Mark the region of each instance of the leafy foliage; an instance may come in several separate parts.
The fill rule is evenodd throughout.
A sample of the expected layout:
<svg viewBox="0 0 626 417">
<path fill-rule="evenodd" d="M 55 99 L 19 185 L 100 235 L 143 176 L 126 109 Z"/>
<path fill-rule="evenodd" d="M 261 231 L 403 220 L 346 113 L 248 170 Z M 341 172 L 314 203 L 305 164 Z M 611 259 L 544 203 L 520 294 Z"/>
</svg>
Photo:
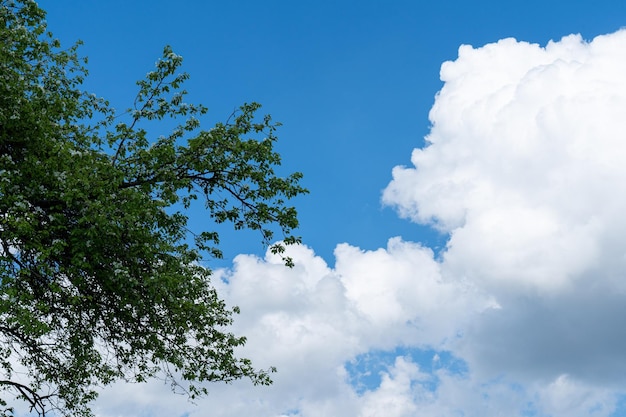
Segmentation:
<svg viewBox="0 0 626 417">
<path fill-rule="evenodd" d="M 52 409 L 63 415 L 90 415 L 89 404 L 96 396 L 96 387 L 120 380 L 141 382 L 159 375 L 193 398 L 206 393 L 206 382 L 247 378 L 256 384 L 270 384 L 269 371 L 255 370 L 249 360 L 237 357 L 234 350 L 245 343 L 245 338 L 233 335 L 227 329 L 237 308 L 228 308 L 210 284 L 210 270 L 198 265 L 204 255 L 221 256 L 218 233 L 206 230 L 189 237 L 186 211 L 194 201 L 202 202 L 215 223 L 231 222 L 236 229 L 258 230 L 264 244 L 270 244 L 279 230 L 283 242 L 270 247 L 276 253 L 283 253 L 285 244 L 300 243 L 292 233 L 298 224 L 295 209 L 285 201 L 307 191 L 299 185 L 300 173 L 280 178 L 273 170 L 282 161 L 273 149 L 277 125 L 269 116 L 255 118 L 259 104 L 244 104 L 227 122 L 203 131 L 198 118 L 206 112 L 206 107 L 185 103 L 182 85 L 188 76 L 177 72 L 183 60 L 167 46 L 154 71 L 138 84 L 139 90 L 132 108 L 119 114 L 104 100 L 79 90 L 87 71 L 77 55 L 77 46 L 64 50 L 45 28 L 45 13 L 32 0 L 1 0 L 0 13 L 0 371 L 0 387 L 9 397 L 25 400 L 40 416 Z M 167 135 L 154 138 L 149 129 L 163 124 L 165 118 L 184 119 Z M 0 415 L 13 415 L 7 399 L 0 399 Z"/>
</svg>

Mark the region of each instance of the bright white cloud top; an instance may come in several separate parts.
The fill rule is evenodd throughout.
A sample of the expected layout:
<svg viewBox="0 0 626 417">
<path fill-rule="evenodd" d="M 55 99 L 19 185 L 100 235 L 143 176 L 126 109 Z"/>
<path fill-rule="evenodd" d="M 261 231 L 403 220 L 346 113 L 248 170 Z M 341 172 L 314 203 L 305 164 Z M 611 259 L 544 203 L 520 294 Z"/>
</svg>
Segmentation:
<svg viewBox="0 0 626 417">
<path fill-rule="evenodd" d="M 450 236 L 446 247 L 438 256 L 422 245 L 391 238 L 387 248 L 366 252 L 347 244 L 338 244 L 333 268 L 306 246 L 290 249 L 297 266 L 289 271 L 271 254 L 264 259 L 239 255 L 231 271 L 218 271 L 214 281 L 228 302 L 243 307 L 236 321 L 236 332 L 250 336 L 246 352 L 260 367 L 276 365 L 275 385 L 266 389 L 242 384 L 212 387 L 212 395 L 196 407 L 160 394 L 169 388 L 153 385 L 132 387 L 138 395 L 118 395 L 126 386 L 105 390 L 99 403 L 101 416 L 120 415 L 120 411 L 151 404 L 151 416 L 173 416 L 176 410 L 188 410 L 191 416 L 407 417 L 412 416 L 611 416 L 621 406 L 626 368 L 626 335 L 621 328 L 626 316 L 626 194 L 622 190 L 626 182 L 626 30 L 585 42 L 577 35 L 543 46 L 507 39 L 478 48 L 461 46 L 457 60 L 441 65 L 443 85 L 430 114 L 432 125 L 427 147 L 413 151 L 413 167 L 394 167 L 393 180 L 383 193 L 383 201 L 414 222 L 430 224 Z"/>
</svg>

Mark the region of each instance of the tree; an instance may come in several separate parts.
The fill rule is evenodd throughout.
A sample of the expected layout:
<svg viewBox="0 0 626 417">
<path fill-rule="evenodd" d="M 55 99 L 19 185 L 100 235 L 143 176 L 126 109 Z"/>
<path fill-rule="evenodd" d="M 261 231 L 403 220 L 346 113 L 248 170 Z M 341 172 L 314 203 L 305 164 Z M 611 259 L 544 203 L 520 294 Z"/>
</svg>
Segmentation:
<svg viewBox="0 0 626 417">
<path fill-rule="evenodd" d="M 62 415 L 91 415 L 88 404 L 97 396 L 96 388 L 119 380 L 141 382 L 158 375 L 193 398 L 207 393 L 205 382 L 248 378 L 255 384 L 270 384 L 270 370 L 256 370 L 248 359 L 237 357 L 236 351 L 246 340 L 227 331 L 238 308 L 228 308 L 210 284 L 210 271 L 200 264 L 204 257 L 221 257 L 218 233 L 209 230 L 193 234 L 187 227 L 187 208 L 202 202 L 214 223 L 232 222 L 235 229 L 259 230 L 261 239 L 275 254 L 300 241 L 292 232 L 298 223 L 295 209 L 285 202 L 308 191 L 299 185 L 300 172 L 282 178 L 273 171 L 282 162 L 273 147 L 277 125 L 269 116 L 255 117 L 259 104 L 245 104 L 225 123 L 220 123 L 209 130 L 201 130 L 198 118 L 207 111 L 203 106 L 185 103 L 182 84 L 189 76 L 178 72 L 182 59 L 168 47 L 145 80 L 138 82 L 138 93 L 132 108 L 119 114 L 106 101 L 81 91 L 86 61 L 78 58 L 77 45 L 64 50 L 46 29 L 44 11 L 32 0 L 0 0 L 0 373 L 2 415 L 13 415 L 8 401 L 23 400 L 40 416 L 52 410 Z M 178 126 L 169 134 L 155 138 L 151 131 L 162 127 L 164 118 L 174 118 Z M 283 243 L 271 244 L 278 230 Z"/>
</svg>

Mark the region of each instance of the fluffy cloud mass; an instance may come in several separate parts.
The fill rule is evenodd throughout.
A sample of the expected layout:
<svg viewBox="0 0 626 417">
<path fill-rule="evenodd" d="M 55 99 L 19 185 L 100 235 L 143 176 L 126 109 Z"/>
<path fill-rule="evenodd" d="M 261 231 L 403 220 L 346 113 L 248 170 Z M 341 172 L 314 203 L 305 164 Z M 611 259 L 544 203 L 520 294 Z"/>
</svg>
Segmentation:
<svg viewBox="0 0 626 417">
<path fill-rule="evenodd" d="M 228 303 L 243 307 L 234 331 L 249 336 L 244 353 L 260 367 L 278 366 L 273 387 L 252 387 L 245 383 L 211 387 L 212 395 L 197 408 L 161 395 L 168 390 L 156 384 L 136 387 L 138 397 L 155 406 L 150 415 L 174 415 L 172 409 L 189 411 L 194 416 L 430 416 L 611 416 L 620 403 L 626 371 L 626 335 L 618 324 L 626 319 L 626 195 L 619 189 L 626 181 L 626 30 L 587 41 L 573 35 L 543 46 L 507 39 L 478 48 L 461 46 L 457 60 L 441 65 L 443 85 L 430 114 L 432 125 L 426 147 L 412 152 L 413 167 L 396 167 L 382 200 L 413 222 L 431 225 L 449 237 L 446 248 L 437 256 L 424 246 L 392 237 L 384 250 L 364 251 L 348 244 L 337 245 L 333 268 L 306 246 L 290 248 L 297 267 L 287 270 L 274 255 L 263 259 L 240 254 L 231 270 L 215 273 L 215 284 Z M 122 407 L 115 388 L 104 392 L 99 403 L 102 416 L 119 415 Z"/>
<path fill-rule="evenodd" d="M 461 46 L 458 60 L 443 64 L 440 76 L 445 83 L 430 114 L 432 125 L 427 147 L 412 152 L 413 168 L 395 167 L 392 182 L 384 192 L 384 202 L 396 206 L 400 214 L 416 222 L 432 224 L 450 236 L 441 266 L 445 274 L 454 278 L 464 277 L 495 297 L 501 308 L 487 313 L 467 329 L 461 352 L 474 368 L 495 374 L 505 372 L 526 378 L 554 378 L 564 373 L 585 379 L 620 384 L 626 369 L 626 339 L 615 325 L 626 317 L 625 297 L 626 245 L 626 196 L 619 190 L 626 182 L 626 77 L 626 61 L 622 52 L 626 44 L 625 30 L 586 43 L 578 36 L 569 36 L 542 47 L 509 39 L 477 49 Z"/>
</svg>

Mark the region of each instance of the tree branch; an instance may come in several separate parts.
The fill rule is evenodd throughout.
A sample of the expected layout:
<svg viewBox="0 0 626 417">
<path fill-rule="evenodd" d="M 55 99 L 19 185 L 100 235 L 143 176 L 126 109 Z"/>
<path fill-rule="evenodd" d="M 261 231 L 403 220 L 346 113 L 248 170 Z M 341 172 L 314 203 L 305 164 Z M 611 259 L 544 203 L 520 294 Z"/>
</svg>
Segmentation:
<svg viewBox="0 0 626 417">
<path fill-rule="evenodd" d="M 6 380 L 0 380 L 0 385 L 6 385 L 14 387 L 19 392 L 21 397 L 25 399 L 30 405 L 30 412 L 35 411 L 38 416 L 44 417 L 46 414 L 46 408 L 44 402 L 47 401 L 49 402 L 49 399 L 54 396 L 53 394 L 45 395 L 40 395 L 35 391 L 29 387 L 23 384 L 14 381 Z"/>
</svg>

